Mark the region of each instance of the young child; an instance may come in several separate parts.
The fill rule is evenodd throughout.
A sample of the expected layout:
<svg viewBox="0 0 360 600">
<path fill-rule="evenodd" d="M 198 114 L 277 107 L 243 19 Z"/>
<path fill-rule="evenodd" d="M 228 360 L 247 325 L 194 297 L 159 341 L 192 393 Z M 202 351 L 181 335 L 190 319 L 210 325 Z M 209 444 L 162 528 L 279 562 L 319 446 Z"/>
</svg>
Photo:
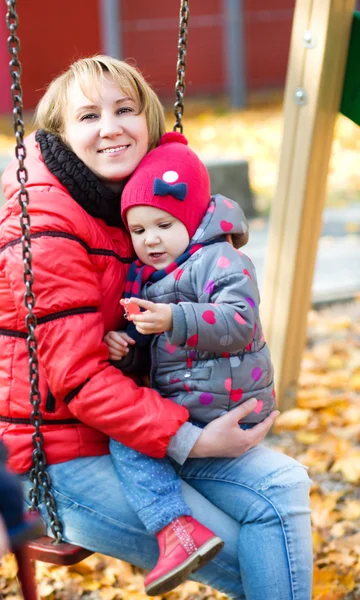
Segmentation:
<svg viewBox="0 0 360 600">
<path fill-rule="evenodd" d="M 167 133 L 161 139 L 159 146 L 146 155 L 126 185 L 122 195 L 122 217 L 130 232 L 137 259 L 129 269 L 125 300 L 121 300 L 131 322 L 126 332 L 109 332 L 105 338 L 109 348 L 110 359 L 119 360 L 127 354 L 130 345 L 150 341 L 151 361 L 150 382 L 162 395 L 188 408 L 192 422 L 201 427 L 250 398 L 256 397 L 257 403 L 253 411 L 240 426 L 246 428 L 263 420 L 274 409 L 275 399 L 272 365 L 268 348 L 265 343 L 259 316 L 259 294 L 254 267 L 250 260 L 226 241 L 228 234 L 241 234 L 248 230 L 242 210 L 236 203 L 220 195 L 211 198 L 209 177 L 206 168 L 194 152 L 188 148 L 186 138 L 178 133 Z M 116 469 L 123 483 L 128 500 L 148 530 L 156 534 L 160 548 L 160 558 L 155 568 L 145 578 L 145 589 L 148 595 L 157 595 L 170 590 L 211 559 L 222 548 L 222 541 L 209 530 L 192 518 L 190 509 L 182 498 L 180 481 L 169 461 L 152 459 L 111 440 L 110 449 Z M 196 440 L 189 438 L 189 451 Z"/>
</svg>

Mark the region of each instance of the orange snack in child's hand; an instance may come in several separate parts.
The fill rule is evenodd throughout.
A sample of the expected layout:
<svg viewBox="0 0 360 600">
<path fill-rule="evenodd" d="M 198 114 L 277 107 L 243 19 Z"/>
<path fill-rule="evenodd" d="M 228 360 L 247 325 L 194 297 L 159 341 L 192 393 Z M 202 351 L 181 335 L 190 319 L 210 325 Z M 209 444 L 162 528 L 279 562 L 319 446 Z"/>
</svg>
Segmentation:
<svg viewBox="0 0 360 600">
<path fill-rule="evenodd" d="M 124 299 L 120 300 L 121 305 L 123 306 L 125 310 L 124 317 L 129 320 L 129 317 L 132 315 L 138 314 L 142 311 L 140 311 L 140 307 L 136 304 L 132 302 L 131 302 L 129 298 Z"/>
</svg>

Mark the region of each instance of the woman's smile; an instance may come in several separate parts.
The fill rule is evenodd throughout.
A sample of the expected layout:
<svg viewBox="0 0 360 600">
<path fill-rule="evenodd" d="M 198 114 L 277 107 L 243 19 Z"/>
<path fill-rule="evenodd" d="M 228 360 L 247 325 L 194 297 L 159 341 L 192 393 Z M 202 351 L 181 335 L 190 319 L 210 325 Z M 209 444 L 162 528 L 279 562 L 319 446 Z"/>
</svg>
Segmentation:
<svg viewBox="0 0 360 600">
<path fill-rule="evenodd" d="M 68 94 L 69 104 L 65 120 L 64 139 L 73 151 L 99 178 L 109 183 L 119 182 L 130 176 L 147 152 L 149 145 L 149 137 L 147 123 L 144 112 L 140 113 L 139 101 L 130 97 L 128 92 L 122 91 L 109 75 L 105 75 L 99 90 L 95 89 L 91 98 L 87 97 L 76 80 L 71 84 Z"/>
<path fill-rule="evenodd" d="M 105 148 L 98 151 L 99 152 L 103 154 L 108 154 L 113 155 L 124 151 L 130 146 L 128 145 L 119 145 L 121 146 L 117 146 Z"/>
</svg>

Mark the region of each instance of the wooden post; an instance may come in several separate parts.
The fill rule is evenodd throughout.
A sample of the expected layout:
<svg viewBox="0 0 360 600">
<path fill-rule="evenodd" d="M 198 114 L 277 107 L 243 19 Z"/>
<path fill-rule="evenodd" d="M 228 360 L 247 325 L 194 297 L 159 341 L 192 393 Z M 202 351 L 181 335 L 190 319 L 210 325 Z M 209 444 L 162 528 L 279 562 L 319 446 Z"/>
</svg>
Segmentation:
<svg viewBox="0 0 360 600">
<path fill-rule="evenodd" d="M 284 104 L 284 128 L 277 190 L 272 208 L 261 312 L 265 332 L 273 357 L 279 406 L 284 410 L 294 404 L 301 357 L 305 343 L 307 314 L 310 304 L 313 275 L 326 191 L 326 184 L 335 120 L 339 108 L 349 39 L 355 0 L 297 0 L 294 17 Z"/>
</svg>

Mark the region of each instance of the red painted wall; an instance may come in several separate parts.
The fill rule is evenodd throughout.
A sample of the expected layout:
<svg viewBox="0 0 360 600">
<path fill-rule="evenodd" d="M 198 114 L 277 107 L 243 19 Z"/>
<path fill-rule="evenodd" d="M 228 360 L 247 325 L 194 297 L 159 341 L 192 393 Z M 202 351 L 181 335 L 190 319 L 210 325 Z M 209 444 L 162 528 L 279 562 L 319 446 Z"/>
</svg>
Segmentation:
<svg viewBox="0 0 360 600">
<path fill-rule="evenodd" d="M 21 40 L 21 61 L 23 65 L 22 77 L 23 81 L 24 105 L 28 108 L 33 108 L 42 95 L 47 84 L 76 58 L 93 54 L 101 50 L 100 41 L 100 30 L 98 24 L 98 0 L 63 0 L 59 1 L 39 0 L 34 1 L 24 0 L 17 0 L 19 19 L 19 33 Z"/>
<path fill-rule="evenodd" d="M 164 0 L 154 3 L 147 0 L 123 0 L 124 53 L 126 58 L 135 58 L 139 67 L 150 80 L 162 97 L 172 95 L 176 78 L 177 47 L 179 26 L 178 17 L 180 4 L 178 0 Z M 189 26 L 187 71 L 186 76 L 187 94 L 218 92 L 223 90 L 224 82 L 223 29 L 222 0 L 197 0 L 189 3 L 191 12 Z"/>
<path fill-rule="evenodd" d="M 18 10 L 20 18 L 19 32 L 21 39 L 21 58 L 23 65 L 23 79 L 24 103 L 26 108 L 33 108 L 42 94 L 47 83 L 78 57 L 102 52 L 101 31 L 99 24 L 99 0 L 63 0 L 59 2 L 18 0 Z M 179 0 L 158 0 L 154 3 L 147 0 L 122 0 L 121 5 L 124 57 L 133 59 L 163 99 L 173 98 L 176 73 L 178 30 Z M 251 90 L 283 86 L 285 79 L 293 13 L 295 0 L 272 0 L 270 10 L 268 0 L 244 0 L 245 44 L 247 87 Z M 191 2 L 187 71 L 187 96 L 199 94 L 218 94 L 226 92 L 226 70 L 224 64 L 224 29 L 223 0 L 197 0 Z M 0 77 L 4 72 L 4 46 L 0 28 Z M 0 1 L 0 18 L 4 23 L 4 2 Z M 6 110 L 9 103 L 1 98 L 0 111 Z"/>
<path fill-rule="evenodd" d="M 272 0 L 270 4 L 268 0 L 245 0 L 245 45 L 247 82 L 249 89 L 263 89 L 282 86 L 285 81 L 295 0 Z"/>
</svg>

